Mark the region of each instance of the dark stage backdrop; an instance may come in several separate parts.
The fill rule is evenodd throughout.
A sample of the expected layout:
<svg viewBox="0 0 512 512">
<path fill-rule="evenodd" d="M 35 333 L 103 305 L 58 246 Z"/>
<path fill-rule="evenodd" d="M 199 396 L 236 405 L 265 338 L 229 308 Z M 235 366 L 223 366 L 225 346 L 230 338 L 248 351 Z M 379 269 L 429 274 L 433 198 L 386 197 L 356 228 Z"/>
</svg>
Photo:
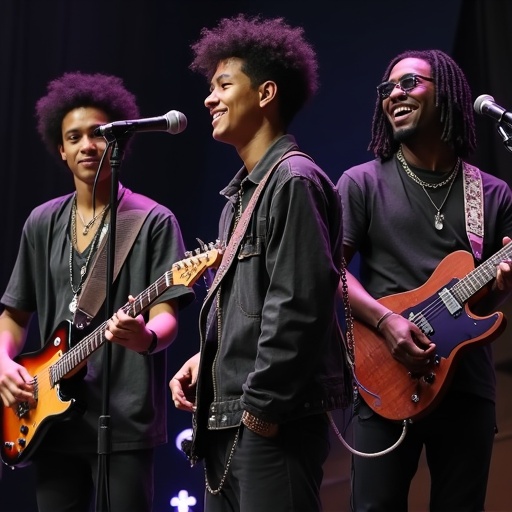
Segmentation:
<svg viewBox="0 0 512 512">
<path fill-rule="evenodd" d="M 198 38 L 201 26 L 212 26 L 221 17 L 241 12 L 285 17 L 291 24 L 301 24 L 319 54 L 321 87 L 317 97 L 296 120 L 291 128 L 303 150 L 310 153 L 335 182 L 343 170 L 372 156 L 366 150 L 370 137 L 370 125 L 376 98 L 375 89 L 390 58 L 405 49 L 439 48 L 457 57 L 475 86 L 475 94 L 494 94 L 498 103 L 512 106 L 510 25 L 512 16 L 507 0 L 431 0 L 423 2 L 380 0 L 293 2 L 270 0 L 251 1 L 173 0 L 1 0 L 0 5 L 0 155 L 0 181 L 3 215 L 0 224 L 0 291 L 4 289 L 15 261 L 22 226 L 32 207 L 73 189 L 70 173 L 47 154 L 35 131 L 34 103 L 44 93 L 47 82 L 66 71 L 103 72 L 122 76 L 128 88 L 137 95 L 142 117 L 161 115 L 174 108 L 188 117 L 188 128 L 182 134 L 150 133 L 136 135 L 131 154 L 120 170 L 123 184 L 168 206 L 178 216 L 188 249 L 197 247 L 196 237 L 208 242 L 215 239 L 218 215 L 223 204 L 218 192 L 241 166 L 234 149 L 212 141 L 210 119 L 203 102 L 209 88 L 203 78 L 189 71 L 190 44 Z M 190 416 L 169 407 L 169 445 L 158 450 L 155 511 L 186 511 L 170 500 L 183 489 L 198 500 L 189 510 L 202 511 L 203 476 L 201 467 L 191 468 L 174 444 L 175 435 L 190 426 Z M 0 512 L 35 510 L 32 472 L 30 467 L 12 472 L 4 467 L 0 485 Z M 198 302 L 182 312 L 179 337 L 168 351 L 169 377 L 198 348 L 197 317 L 203 289 L 197 288 Z M 508 178 L 512 158 L 502 146 L 490 119 L 481 119 L 485 151 L 478 154 L 483 168 Z M 34 328 L 28 346 L 34 350 L 39 342 Z M 339 510 L 346 510 L 349 504 L 339 504 Z"/>
</svg>

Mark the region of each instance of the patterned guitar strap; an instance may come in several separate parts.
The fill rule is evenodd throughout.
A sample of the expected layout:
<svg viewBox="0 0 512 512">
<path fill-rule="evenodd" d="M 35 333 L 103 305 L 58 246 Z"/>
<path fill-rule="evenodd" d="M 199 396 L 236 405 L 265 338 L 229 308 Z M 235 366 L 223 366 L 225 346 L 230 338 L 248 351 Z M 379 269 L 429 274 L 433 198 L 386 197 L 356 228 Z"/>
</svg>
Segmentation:
<svg viewBox="0 0 512 512">
<path fill-rule="evenodd" d="M 484 237 L 484 218 L 483 189 L 481 175 L 479 169 L 464 162 L 463 165 L 463 177 L 466 229 L 467 234 L 475 259 L 480 261 L 482 257 Z"/>
</svg>

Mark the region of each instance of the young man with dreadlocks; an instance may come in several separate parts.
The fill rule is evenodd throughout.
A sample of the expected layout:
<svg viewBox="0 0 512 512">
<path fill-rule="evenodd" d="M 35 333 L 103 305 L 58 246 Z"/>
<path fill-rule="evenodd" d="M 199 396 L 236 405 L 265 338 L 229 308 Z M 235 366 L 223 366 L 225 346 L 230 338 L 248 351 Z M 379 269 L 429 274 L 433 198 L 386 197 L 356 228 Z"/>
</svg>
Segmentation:
<svg viewBox="0 0 512 512">
<path fill-rule="evenodd" d="M 394 512 L 407 510 L 409 488 L 424 446 L 431 478 L 430 511 L 483 511 L 495 428 L 495 379 L 490 345 L 468 344 L 454 363 L 452 380 L 447 379 L 438 400 L 407 427 L 404 440 L 394 449 L 388 450 L 400 437 L 406 417 L 394 417 L 394 407 L 408 411 L 427 398 L 421 392 L 445 372 L 450 349 L 458 351 L 456 339 L 472 339 L 475 323 L 452 304 L 453 314 L 443 312 L 450 306 L 449 297 L 435 301 L 438 290 L 449 287 L 452 276 L 464 277 L 473 267 L 487 260 L 509 242 L 512 231 L 512 195 L 506 183 L 462 161 L 476 148 L 471 93 L 462 71 L 449 56 L 438 50 L 404 52 L 391 61 L 379 85 L 370 146 L 377 158 L 347 170 L 341 176 L 337 186 L 344 206 L 344 255 L 349 262 L 358 250 L 360 257 L 360 283 L 349 276 L 349 296 L 355 318 L 365 326 L 355 338 L 356 349 L 355 370 L 360 392 L 355 409 L 354 431 L 355 449 L 365 453 L 388 452 L 376 457 L 353 456 L 352 504 L 355 511 L 375 510 Z M 490 264 L 489 293 L 478 305 L 480 314 L 491 311 L 509 294 L 512 280 L 509 255 Z M 358 342 L 363 346 L 370 338 L 375 347 L 364 361 L 375 373 L 389 369 L 388 388 L 395 387 L 401 374 L 412 391 L 385 404 L 387 390 L 370 371 L 369 378 L 358 373 Z M 417 288 L 427 282 L 445 257 L 459 250 L 465 251 L 470 263 L 461 275 L 460 267 L 466 260 L 459 254 L 449 261 L 449 270 L 437 280 L 438 286 L 428 285 L 419 295 L 393 296 Z M 431 294 L 436 305 L 435 311 L 427 305 L 413 309 L 414 317 L 405 312 L 423 299 L 428 303 Z M 382 349 L 382 360 L 374 355 Z"/>
<path fill-rule="evenodd" d="M 166 442 L 166 349 L 176 337 L 178 328 L 178 308 L 192 299 L 193 294 L 188 288 L 175 286 L 161 294 L 143 315 L 131 316 L 122 307 L 130 297 L 142 292 L 169 270 L 174 262 L 184 258 L 184 247 L 180 228 L 174 215 L 166 208 L 119 185 L 119 209 L 130 207 L 131 228 L 136 220 L 132 214 L 135 209 L 148 212 L 114 283 L 112 301 L 114 315 L 105 323 L 102 306 L 89 328 L 99 330 L 111 344 L 111 380 L 110 391 L 111 443 L 100 447 L 111 451 L 104 475 L 106 484 L 98 481 L 99 418 L 103 413 L 102 400 L 104 357 L 104 344 L 88 358 L 86 371 L 58 383 L 58 391 L 86 407 L 85 413 L 60 422 L 56 417 L 45 436 L 39 429 L 40 444 L 31 457 L 35 468 L 38 511 L 45 512 L 68 510 L 88 512 L 93 504 L 96 484 L 108 493 L 108 510 L 120 512 L 152 510 L 153 497 L 153 463 L 155 447 Z M 29 366 L 13 360 L 22 352 L 31 317 L 37 314 L 41 344 L 59 339 L 51 335 L 62 321 L 75 321 L 76 302 L 85 292 L 84 283 L 94 267 L 94 262 L 109 231 L 111 175 L 109 154 L 100 170 L 100 162 L 105 152 L 106 140 L 94 131 L 98 126 L 118 120 L 138 118 L 139 112 L 134 95 L 127 90 L 120 78 L 110 75 L 73 72 L 64 74 L 49 83 L 47 93 L 37 102 L 36 111 L 39 133 L 48 150 L 70 171 L 74 191 L 36 207 L 25 222 L 17 260 L 6 290 L 1 299 L 3 311 L 0 317 L 0 395 L 4 407 L 21 407 L 24 402 L 36 410 L 31 417 L 47 422 L 59 411 L 44 384 L 45 366 L 55 361 L 51 352 Z M 80 330 L 76 328 L 74 342 L 81 339 Z M 102 335 L 89 345 L 97 348 Z M 33 382 L 40 372 L 39 384 Z M 12 446 L 12 459 L 17 448 Z"/>
<path fill-rule="evenodd" d="M 195 433 L 191 454 L 192 460 L 205 457 L 206 489 L 205 509 L 210 512 L 321 511 L 320 494 L 322 466 L 329 452 L 329 424 L 326 412 L 347 405 L 351 397 L 350 380 L 344 370 L 342 342 L 336 317 L 336 292 L 340 276 L 342 245 L 340 200 L 334 185 L 317 165 L 304 154 L 293 154 L 298 148 L 294 137 L 286 132 L 290 121 L 317 89 L 317 61 L 312 47 L 304 40 L 302 28 L 290 26 L 281 19 L 248 18 L 243 16 L 222 20 L 216 28 L 203 30 L 201 39 L 193 46 L 195 56 L 191 68 L 204 74 L 211 86 L 204 104 L 211 114 L 214 139 L 234 146 L 244 165 L 222 192 L 227 201 L 220 220 L 220 239 L 231 241 L 200 314 L 202 350 L 182 367 L 170 382 L 174 403 L 180 409 L 195 411 Z M 246 225 L 246 212 L 252 212 Z M 259 197 L 253 208 L 252 199 Z"/>
</svg>

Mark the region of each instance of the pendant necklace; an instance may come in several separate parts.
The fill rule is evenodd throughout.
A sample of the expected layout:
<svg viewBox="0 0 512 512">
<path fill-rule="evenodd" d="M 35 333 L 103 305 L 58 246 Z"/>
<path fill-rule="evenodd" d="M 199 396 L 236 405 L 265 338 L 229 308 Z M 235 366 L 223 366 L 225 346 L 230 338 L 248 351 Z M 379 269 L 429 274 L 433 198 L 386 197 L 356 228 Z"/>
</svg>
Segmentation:
<svg viewBox="0 0 512 512">
<path fill-rule="evenodd" d="M 69 268 L 70 284 L 73 295 L 73 297 L 69 305 L 70 312 L 74 314 L 76 312 L 78 301 L 78 297 L 80 293 L 87 274 L 89 263 L 98 246 L 103 231 L 109 228 L 104 224 L 108 208 L 108 205 L 103 209 L 102 214 L 101 222 L 97 230 L 91 243 L 88 255 L 85 263 L 80 270 L 80 280 L 78 286 L 75 288 L 73 284 L 74 280 L 73 273 L 73 253 L 74 247 L 77 247 L 77 236 L 76 215 L 77 211 L 76 196 L 75 196 L 71 213 L 71 220 L 70 227 L 71 235 L 69 257 Z"/>
<path fill-rule="evenodd" d="M 434 217 L 434 228 L 441 231 L 444 227 L 444 216 L 441 212 L 442 209 L 447 200 L 461 164 L 461 159 L 458 158 L 453 170 L 448 178 L 438 183 L 429 183 L 422 180 L 411 170 L 406 161 L 400 148 L 397 153 L 397 157 L 406 173 L 412 180 L 419 184 L 433 206 L 436 210 L 436 213 Z M 438 208 L 437 206 L 427 191 L 426 187 L 435 189 L 448 184 L 449 182 L 449 187 L 446 195 L 440 206 Z"/>
<path fill-rule="evenodd" d="M 76 212 L 81 221 L 83 226 L 83 230 L 82 232 L 85 237 L 88 233 L 90 229 L 94 224 L 98 217 L 102 216 L 104 212 L 105 212 L 109 205 L 110 204 L 106 204 L 102 210 L 102 211 L 95 215 L 93 210 L 93 217 L 90 221 L 86 223 L 78 208 L 76 208 Z"/>
<path fill-rule="evenodd" d="M 444 226 L 444 216 L 441 211 L 450 193 L 453 184 L 455 180 L 452 179 L 446 195 L 442 203 L 439 208 L 437 206 L 432 199 L 423 185 L 422 187 L 423 191 L 424 191 L 431 203 L 437 211 L 437 212 L 434 218 L 434 225 L 437 230 L 442 230 Z"/>
</svg>

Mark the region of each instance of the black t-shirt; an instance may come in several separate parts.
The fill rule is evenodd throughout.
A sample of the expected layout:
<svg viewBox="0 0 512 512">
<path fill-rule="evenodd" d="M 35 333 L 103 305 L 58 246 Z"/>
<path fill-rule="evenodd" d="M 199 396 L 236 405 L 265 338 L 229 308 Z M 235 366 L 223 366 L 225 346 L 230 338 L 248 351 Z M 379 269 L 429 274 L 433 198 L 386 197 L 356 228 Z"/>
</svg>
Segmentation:
<svg viewBox="0 0 512 512">
<path fill-rule="evenodd" d="M 344 244 L 360 252 L 360 281 L 371 295 L 376 298 L 414 289 L 424 284 L 444 258 L 454 251 L 463 250 L 471 253 L 471 246 L 466 232 L 466 228 L 462 171 L 458 173 L 450 193 L 441 209 L 444 218 L 442 230 L 437 230 L 434 225 L 436 210 L 420 185 L 414 182 L 405 172 L 397 160 L 394 158 L 384 163 L 376 159 L 346 170 L 339 179 L 337 186 L 343 204 Z M 512 235 L 512 194 L 507 184 L 494 176 L 481 172 L 484 201 L 484 242 L 482 262 L 491 257 L 502 247 L 502 237 Z M 470 350 L 460 359 L 453 387 L 493 399 L 495 395 L 495 382 L 491 345 Z M 447 195 L 448 185 L 435 189 L 428 188 L 429 196 L 439 208 Z M 432 172 L 415 169 L 415 173 L 424 181 L 432 180 Z M 448 176 L 440 176 L 437 181 L 441 181 Z"/>
</svg>

